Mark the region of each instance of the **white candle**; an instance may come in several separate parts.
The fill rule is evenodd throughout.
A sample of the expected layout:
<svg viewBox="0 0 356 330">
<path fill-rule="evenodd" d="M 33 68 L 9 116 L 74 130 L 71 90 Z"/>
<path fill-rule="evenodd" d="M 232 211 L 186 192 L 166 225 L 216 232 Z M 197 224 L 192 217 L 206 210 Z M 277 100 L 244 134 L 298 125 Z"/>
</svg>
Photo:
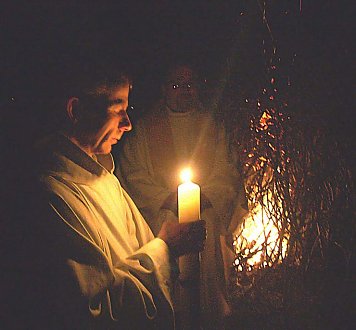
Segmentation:
<svg viewBox="0 0 356 330">
<path fill-rule="evenodd" d="M 182 172 L 182 177 L 185 182 L 184 182 L 178 186 L 178 212 L 179 222 L 185 222 L 194 221 L 200 219 L 200 186 L 190 181 L 190 170 L 187 169 Z"/>
<path fill-rule="evenodd" d="M 190 181 L 191 173 L 189 169 L 187 169 L 182 172 L 181 176 L 184 182 L 178 186 L 178 213 L 179 223 L 195 221 L 200 219 L 200 186 Z M 200 274 L 199 253 L 194 253 L 192 254 L 185 255 L 179 258 L 180 277 L 179 277 L 181 281 L 191 280 L 195 280 L 199 279 Z"/>
</svg>

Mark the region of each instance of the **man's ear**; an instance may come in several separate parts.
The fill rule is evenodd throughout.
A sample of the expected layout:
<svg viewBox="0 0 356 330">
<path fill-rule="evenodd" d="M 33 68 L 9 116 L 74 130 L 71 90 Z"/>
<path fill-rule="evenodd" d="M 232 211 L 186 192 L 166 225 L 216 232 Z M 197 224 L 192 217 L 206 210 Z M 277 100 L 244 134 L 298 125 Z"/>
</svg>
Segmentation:
<svg viewBox="0 0 356 330">
<path fill-rule="evenodd" d="M 70 97 L 67 102 L 66 108 L 67 114 L 71 122 L 75 124 L 76 123 L 78 122 L 79 116 L 79 99 L 76 97 Z"/>
</svg>

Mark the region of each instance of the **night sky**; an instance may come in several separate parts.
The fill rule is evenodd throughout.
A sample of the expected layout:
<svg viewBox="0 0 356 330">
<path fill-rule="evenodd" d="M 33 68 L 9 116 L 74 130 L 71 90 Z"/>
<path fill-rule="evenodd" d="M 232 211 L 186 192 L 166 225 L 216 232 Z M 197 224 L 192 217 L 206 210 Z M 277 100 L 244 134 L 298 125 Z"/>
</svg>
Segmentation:
<svg viewBox="0 0 356 330">
<path fill-rule="evenodd" d="M 53 93 L 64 67 L 69 63 L 75 63 L 86 57 L 111 64 L 122 63 L 133 73 L 135 86 L 132 102 L 143 106 L 157 97 L 159 92 L 158 78 L 164 69 L 164 65 L 173 58 L 185 58 L 197 64 L 204 75 L 209 78 L 210 86 L 215 86 L 222 77 L 227 60 L 237 61 L 230 80 L 235 82 L 236 93 L 241 97 L 255 93 L 262 86 L 265 73 L 271 53 L 272 44 L 276 45 L 279 74 L 282 82 L 289 80 L 295 88 L 292 97 L 304 100 L 295 111 L 306 111 L 327 116 L 333 121 L 336 132 L 350 131 L 354 125 L 352 83 L 352 38 L 354 10 L 351 1 L 304 1 L 300 0 L 276 1 L 170 1 L 166 0 L 144 1 L 42 1 L 1 1 L 1 104 L 6 105 L 12 97 L 17 101 L 31 100 L 35 101 Z M 265 9 L 267 21 L 262 20 L 263 9 Z"/>
</svg>

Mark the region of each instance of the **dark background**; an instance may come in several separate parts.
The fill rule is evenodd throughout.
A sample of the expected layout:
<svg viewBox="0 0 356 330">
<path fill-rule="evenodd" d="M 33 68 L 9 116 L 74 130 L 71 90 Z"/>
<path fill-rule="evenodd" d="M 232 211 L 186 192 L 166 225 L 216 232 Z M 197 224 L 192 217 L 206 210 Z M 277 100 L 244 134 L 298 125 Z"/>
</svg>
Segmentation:
<svg viewBox="0 0 356 330">
<path fill-rule="evenodd" d="M 352 130 L 354 124 L 353 113 L 353 54 L 352 39 L 354 10 L 353 1 L 306 1 L 298 0 L 276 1 L 250 1 L 244 0 L 228 1 L 170 1 L 166 0 L 144 1 L 1 1 L 1 52 L 0 56 L 1 104 L 6 106 L 9 101 L 27 104 L 28 109 L 40 99 L 54 94 L 67 64 L 79 62 L 89 56 L 96 61 L 110 63 L 123 63 L 134 75 L 134 90 L 131 102 L 138 104 L 138 112 L 157 97 L 159 92 L 159 78 L 165 64 L 174 58 L 185 58 L 195 62 L 208 80 L 208 91 L 212 91 L 224 77 L 229 80 L 232 89 L 241 97 L 258 92 L 265 80 L 273 44 L 277 51 L 278 74 L 282 85 L 289 81 L 295 89 L 289 94 L 298 99 L 295 111 L 313 112 L 330 119 L 337 134 Z M 234 68 L 226 78 L 226 61 L 234 62 Z M 266 13 L 267 23 L 262 18 L 263 9 Z"/>
</svg>

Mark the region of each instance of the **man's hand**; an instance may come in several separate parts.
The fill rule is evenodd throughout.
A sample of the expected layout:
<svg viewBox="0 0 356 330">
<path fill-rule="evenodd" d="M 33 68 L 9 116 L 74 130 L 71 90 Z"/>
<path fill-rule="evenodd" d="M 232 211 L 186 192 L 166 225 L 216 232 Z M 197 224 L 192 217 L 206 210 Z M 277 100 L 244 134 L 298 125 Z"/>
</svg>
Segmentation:
<svg viewBox="0 0 356 330">
<path fill-rule="evenodd" d="M 178 257 L 182 255 L 190 253 L 199 252 L 203 250 L 206 238 L 205 220 L 199 220 L 191 222 L 183 223 L 179 223 L 172 221 L 167 221 L 163 223 L 160 231 L 158 237 L 165 241 L 174 257 Z"/>
</svg>

